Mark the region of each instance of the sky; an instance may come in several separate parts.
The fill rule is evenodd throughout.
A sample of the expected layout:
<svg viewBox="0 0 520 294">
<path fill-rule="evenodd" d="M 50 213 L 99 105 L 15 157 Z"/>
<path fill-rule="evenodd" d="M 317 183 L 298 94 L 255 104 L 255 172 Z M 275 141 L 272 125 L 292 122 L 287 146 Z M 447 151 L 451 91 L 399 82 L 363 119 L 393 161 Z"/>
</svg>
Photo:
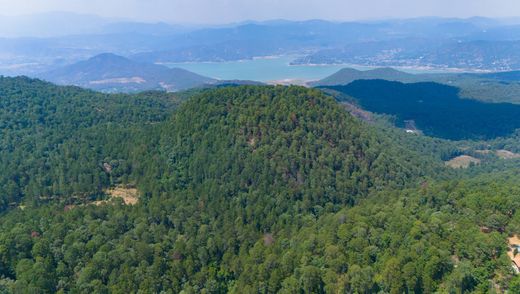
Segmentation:
<svg viewBox="0 0 520 294">
<path fill-rule="evenodd" d="M 42 13 L 56 11 L 67 11 L 86 14 L 94 14 L 102 16 L 152 22 L 163 21 L 172 23 L 219 24 L 251 20 L 286 19 L 294 20 L 313 19 L 342 20 L 353 20 L 399 18 L 407 18 L 425 16 L 460 17 L 482 16 L 503 18 L 520 16 L 520 1 L 516 0 L 14 0 L 0 0 L 0 15 L 9 16 Z"/>
</svg>

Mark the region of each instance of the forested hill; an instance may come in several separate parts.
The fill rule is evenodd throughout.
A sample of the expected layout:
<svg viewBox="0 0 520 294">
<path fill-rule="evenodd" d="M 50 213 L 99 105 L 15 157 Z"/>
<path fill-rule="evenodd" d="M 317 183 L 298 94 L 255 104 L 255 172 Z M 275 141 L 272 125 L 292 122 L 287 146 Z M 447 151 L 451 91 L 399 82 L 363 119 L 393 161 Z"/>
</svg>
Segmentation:
<svg viewBox="0 0 520 294">
<path fill-rule="evenodd" d="M 74 87 L 58 87 L 46 82 L 23 78 L 0 78 L 0 117 L 1 121 L 0 160 L 0 209 L 57 200 L 67 203 L 81 202 L 99 198 L 107 187 L 128 182 L 141 183 L 155 192 L 161 189 L 198 189 L 215 180 L 220 188 L 228 187 L 224 195 L 255 191 L 263 196 L 273 195 L 276 202 L 285 203 L 288 198 L 307 210 L 315 206 L 353 204 L 356 198 L 366 194 L 371 189 L 381 189 L 387 186 L 402 187 L 411 180 L 431 174 L 439 166 L 411 151 L 392 143 L 390 138 L 379 136 L 374 129 L 361 123 L 348 114 L 331 98 L 318 91 L 295 87 L 277 87 L 245 86 L 206 90 L 189 100 L 173 117 L 171 123 L 167 118 L 184 96 L 155 92 L 132 95 L 112 95 L 98 93 Z M 168 179 L 165 186 L 158 178 Z M 160 147 L 151 143 L 162 141 Z"/>
<path fill-rule="evenodd" d="M 351 204 L 358 197 L 364 194 L 371 188 L 380 189 L 388 185 L 401 187 L 411 179 L 426 175 L 436 166 L 383 138 L 377 137 L 374 130 L 356 120 L 342 109 L 333 99 L 316 90 L 299 87 L 262 87 L 242 86 L 231 88 L 224 88 L 202 93 L 186 102 L 174 116 L 172 121 L 164 126 L 159 153 L 170 163 L 166 178 L 175 179 L 171 187 L 197 189 L 209 184 L 227 188 L 221 195 L 236 196 L 247 192 L 258 196 L 260 201 L 268 201 L 273 209 L 298 203 L 299 209 L 310 209 L 318 205 Z"/>
<path fill-rule="evenodd" d="M 463 180 L 432 158 L 407 149 L 416 143 L 395 143 L 390 132 L 386 134 L 348 114 L 334 99 L 318 90 L 300 87 L 250 86 L 226 87 L 176 95 L 150 92 L 137 95 L 106 95 L 71 87 L 58 87 L 40 81 L 23 78 L 2 78 L 0 82 L 1 123 L 0 162 L 2 212 L 0 216 L 0 292 L 29 293 L 348 293 L 444 293 L 453 290 L 483 293 L 490 289 L 520 290 L 520 279 L 513 276 L 507 253 L 506 236 L 520 230 L 520 186 L 516 178 L 517 170 L 507 170 Z M 135 192 L 134 202 L 124 202 L 107 188 Z M 414 137 L 418 145 L 433 142 Z M 451 181 L 443 181 L 443 174 L 452 176 Z M 177 109 L 178 101 L 188 97 Z M 419 146 L 419 150 L 437 147 Z"/>
<path fill-rule="evenodd" d="M 294 87 L 241 86 L 207 90 L 189 99 L 167 120 L 177 101 L 176 96 L 154 93 L 135 95 L 106 95 L 71 87 L 57 87 L 40 81 L 23 78 L 0 79 L 2 111 L 1 171 L 3 212 L 0 233 L 0 276 L 4 277 L 0 286 L 22 292 L 53 292 L 57 291 L 102 292 L 137 291 L 141 286 L 154 291 L 192 289 L 222 292 L 234 289 L 236 281 L 244 277 L 249 253 L 263 237 L 267 244 L 280 242 L 308 221 L 353 205 L 372 192 L 416 185 L 420 178 L 440 169 L 439 165 L 396 146 L 345 112 L 334 100 L 317 90 Z M 91 204 L 93 200 L 104 199 L 106 188 L 121 184 L 136 186 L 141 196 L 137 205 Z M 295 264 L 279 275 L 288 277 L 300 266 Z M 282 280 L 272 280 L 273 291 L 282 289 Z"/>
<path fill-rule="evenodd" d="M 136 95 L 108 95 L 73 87 L 59 87 L 49 83 L 23 77 L 15 78 L 0 78 L 0 210 L 16 205 L 22 200 L 38 202 L 60 197 L 92 197 L 118 178 L 117 174 L 128 168 L 127 156 L 130 146 L 137 142 L 133 133 L 150 124 L 164 120 L 181 99 L 177 95 L 155 92 L 144 93 Z M 111 175 L 102 171 L 103 163 L 112 164 L 114 169 Z"/>
</svg>

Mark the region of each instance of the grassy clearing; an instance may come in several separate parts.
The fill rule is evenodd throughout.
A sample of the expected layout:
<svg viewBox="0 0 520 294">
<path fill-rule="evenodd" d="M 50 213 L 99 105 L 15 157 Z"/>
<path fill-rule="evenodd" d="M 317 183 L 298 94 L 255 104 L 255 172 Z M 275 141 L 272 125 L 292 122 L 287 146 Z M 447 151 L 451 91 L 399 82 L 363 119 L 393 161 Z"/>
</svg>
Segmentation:
<svg viewBox="0 0 520 294">
<path fill-rule="evenodd" d="M 470 156 L 466 155 L 462 155 L 452 159 L 449 161 L 445 162 L 446 165 L 452 168 L 467 168 L 472 164 L 480 164 L 481 160 L 477 158 Z"/>
</svg>

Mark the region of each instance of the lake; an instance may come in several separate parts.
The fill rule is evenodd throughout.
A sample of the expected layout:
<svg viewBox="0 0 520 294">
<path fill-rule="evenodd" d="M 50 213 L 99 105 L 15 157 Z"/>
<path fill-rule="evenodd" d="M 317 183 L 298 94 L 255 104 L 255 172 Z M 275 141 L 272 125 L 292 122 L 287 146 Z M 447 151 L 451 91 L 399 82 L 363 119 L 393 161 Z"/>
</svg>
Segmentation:
<svg viewBox="0 0 520 294">
<path fill-rule="evenodd" d="M 304 65 L 288 65 L 297 57 L 293 56 L 282 56 L 278 57 L 258 58 L 247 60 L 223 62 L 206 62 L 184 63 L 169 63 L 163 64 L 169 67 L 176 67 L 181 68 L 206 76 L 223 80 L 232 80 L 236 79 L 245 80 L 251 80 L 265 82 L 288 80 L 301 80 L 306 81 L 322 79 L 347 66 L 344 65 L 318 65 L 314 66 Z"/>
<path fill-rule="evenodd" d="M 164 66 L 182 68 L 198 74 L 222 80 L 250 80 L 264 82 L 297 81 L 310 81 L 322 79 L 346 67 L 353 68 L 360 70 L 369 70 L 377 67 L 344 64 L 328 65 L 290 65 L 291 61 L 295 60 L 299 56 L 278 56 L 274 57 L 265 57 L 248 60 L 221 62 L 199 62 L 177 63 L 163 63 Z M 410 73 L 433 73 L 450 72 L 445 70 L 418 68 L 396 68 L 399 70 Z"/>
</svg>

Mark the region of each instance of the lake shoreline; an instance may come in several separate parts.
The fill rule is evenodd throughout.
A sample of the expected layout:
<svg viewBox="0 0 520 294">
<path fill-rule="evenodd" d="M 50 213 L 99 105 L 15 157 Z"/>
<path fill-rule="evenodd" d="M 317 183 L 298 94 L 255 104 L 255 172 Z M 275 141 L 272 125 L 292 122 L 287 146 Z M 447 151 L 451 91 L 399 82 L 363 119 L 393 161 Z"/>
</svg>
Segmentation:
<svg viewBox="0 0 520 294">
<path fill-rule="evenodd" d="M 269 56 L 259 56 L 248 59 L 244 59 L 233 61 L 197 61 L 173 63 L 157 63 L 172 68 L 181 68 L 192 72 L 219 80 L 249 80 L 270 83 L 285 84 L 293 81 L 297 84 L 306 84 L 310 82 L 323 79 L 345 68 L 351 68 L 363 71 L 386 67 L 390 67 L 400 71 L 412 74 L 466 73 L 487 73 L 492 71 L 456 68 L 442 68 L 431 66 L 378 66 L 358 64 L 293 64 L 293 61 L 297 59 L 300 55 L 271 55 Z"/>
</svg>

